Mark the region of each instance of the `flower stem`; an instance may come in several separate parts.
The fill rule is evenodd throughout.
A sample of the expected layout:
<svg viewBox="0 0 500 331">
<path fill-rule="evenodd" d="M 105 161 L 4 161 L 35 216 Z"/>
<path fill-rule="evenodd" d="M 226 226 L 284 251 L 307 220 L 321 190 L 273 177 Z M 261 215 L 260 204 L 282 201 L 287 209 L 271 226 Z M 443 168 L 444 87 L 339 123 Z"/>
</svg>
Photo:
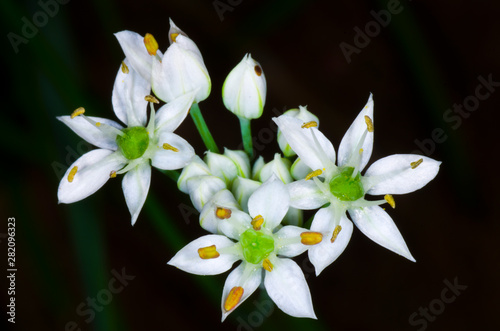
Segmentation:
<svg viewBox="0 0 500 331">
<path fill-rule="evenodd" d="M 251 129 L 250 120 L 243 117 L 238 117 L 240 121 L 241 132 L 245 151 L 252 160 L 253 158 L 253 145 L 252 140 Z"/>
<path fill-rule="evenodd" d="M 167 170 L 157 169 L 161 172 L 164 173 L 164 174 L 175 182 L 177 182 L 180 176 L 180 172 L 176 170 Z"/>
<path fill-rule="evenodd" d="M 215 153 L 219 153 L 219 150 L 211 134 L 201 113 L 201 111 L 197 103 L 193 103 L 193 104 L 190 110 L 190 113 L 195 125 L 198 130 L 207 149 Z"/>
</svg>

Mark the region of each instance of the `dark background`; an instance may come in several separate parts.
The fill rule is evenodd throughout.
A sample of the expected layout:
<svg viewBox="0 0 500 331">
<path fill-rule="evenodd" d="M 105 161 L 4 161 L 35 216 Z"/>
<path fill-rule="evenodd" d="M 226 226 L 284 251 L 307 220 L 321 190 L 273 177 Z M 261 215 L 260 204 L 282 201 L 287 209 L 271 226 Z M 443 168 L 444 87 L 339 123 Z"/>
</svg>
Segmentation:
<svg viewBox="0 0 500 331">
<path fill-rule="evenodd" d="M 499 327 L 498 215 L 494 217 L 498 202 L 497 148 L 499 89 L 478 103 L 476 111 L 466 112 L 460 123 L 442 118 L 446 111 L 475 93 L 479 75 L 500 82 L 499 57 L 500 5 L 490 1 L 400 1 L 400 11 L 347 61 L 339 45 L 344 42 L 354 46 L 355 26 L 362 30 L 374 19 L 370 12 L 387 9 L 388 1 L 233 0 L 222 21 L 212 1 L 69 1 L 15 52 L 7 36 L 10 31 L 22 37 L 23 17 L 30 21 L 42 9 L 36 1 L 4 1 L 1 5 L 3 87 L 1 127 L 2 182 L 0 189 L 1 233 L 6 234 L 8 217 L 16 218 L 16 330 L 63 330 L 72 320 L 83 330 L 234 329 L 395 330 L 425 330 L 422 315 L 410 322 L 411 315 L 431 306 L 427 330 L 493 330 Z M 259 289 L 221 325 L 220 299 L 226 274 L 205 277 L 188 274 L 165 264 L 182 246 L 206 233 L 198 225 L 196 215 L 190 215 L 190 199 L 177 191 L 176 184 L 157 170 L 153 170 L 151 191 L 136 225 L 132 227 L 121 189 L 121 179 L 111 181 L 88 199 L 69 205 L 58 205 L 56 193 L 60 177 L 75 158 L 92 148 L 54 117 L 68 114 L 83 105 L 91 115 L 115 119 L 111 104 L 111 91 L 123 54 L 113 33 L 123 30 L 154 34 L 162 50 L 166 49 L 169 16 L 198 44 L 212 79 L 212 94 L 200 106 L 219 146 L 237 149 L 240 141 L 238 119 L 224 109 L 220 92 L 225 77 L 247 51 L 261 63 L 267 77 L 268 95 L 264 115 L 253 123 L 254 133 L 266 141 L 274 112 L 303 105 L 320 117 L 320 128 L 338 149 L 341 138 L 372 92 L 374 96 L 376 136 L 371 162 L 393 153 L 409 153 L 419 148 L 415 141 L 426 141 L 421 153 L 443 162 L 437 178 L 418 192 L 396 197 L 397 209 L 389 211 L 417 262 L 411 262 L 379 246 L 355 229 L 350 243 L 339 259 L 316 278 L 305 254 L 295 258 L 307 276 L 318 321 L 294 318 L 269 305 L 265 291 Z M 114 271 L 123 270 L 134 278 L 110 299 L 104 296 Z M 76 307 L 99 295 L 108 303 L 87 323 Z M 190 118 L 177 130 L 201 155 L 205 149 Z M 468 287 L 447 304 L 440 301 L 446 280 L 455 281 Z M 268 162 L 278 150 L 275 138 L 260 151 Z M 8 300 L 6 277 L 1 286 L 3 311 Z M 3 235 L 0 245 L 6 270 L 7 240 Z M 11 325 L 2 311 L 2 323 Z"/>
</svg>

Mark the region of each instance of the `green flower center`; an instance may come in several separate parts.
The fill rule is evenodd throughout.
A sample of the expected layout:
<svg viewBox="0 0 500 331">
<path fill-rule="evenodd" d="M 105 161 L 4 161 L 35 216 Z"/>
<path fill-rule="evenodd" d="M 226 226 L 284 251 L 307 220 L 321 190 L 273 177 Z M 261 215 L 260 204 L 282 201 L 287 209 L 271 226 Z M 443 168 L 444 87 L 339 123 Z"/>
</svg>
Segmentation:
<svg viewBox="0 0 500 331">
<path fill-rule="evenodd" d="M 136 159 L 140 157 L 144 154 L 148 147 L 149 143 L 149 136 L 147 132 L 146 128 L 140 126 L 136 127 L 126 128 L 121 131 L 125 134 L 122 136 L 117 136 L 116 141 L 120 150 L 127 159 L 131 160 Z"/>
<path fill-rule="evenodd" d="M 246 261 L 250 263 L 257 264 L 261 263 L 270 253 L 274 251 L 274 240 L 272 236 L 263 233 L 252 229 L 247 229 L 240 237 L 240 243 L 243 251 L 243 255 Z"/>
<path fill-rule="evenodd" d="M 329 184 L 331 193 L 341 201 L 355 201 L 364 196 L 364 189 L 360 179 L 361 177 L 359 173 L 352 179 L 352 174 L 355 168 L 351 167 L 345 167 L 341 172 L 341 173 L 333 177 Z"/>
</svg>

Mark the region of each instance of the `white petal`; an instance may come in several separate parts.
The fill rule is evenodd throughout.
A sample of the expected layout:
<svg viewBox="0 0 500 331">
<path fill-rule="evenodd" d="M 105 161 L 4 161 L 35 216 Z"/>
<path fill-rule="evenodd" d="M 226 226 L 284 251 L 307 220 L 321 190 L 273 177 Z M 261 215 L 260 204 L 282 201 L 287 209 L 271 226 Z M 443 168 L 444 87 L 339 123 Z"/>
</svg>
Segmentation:
<svg viewBox="0 0 500 331">
<path fill-rule="evenodd" d="M 307 231 L 306 229 L 299 227 L 289 225 L 291 226 L 284 226 L 278 231 L 274 234 L 275 242 L 275 253 L 278 255 L 288 257 L 294 257 L 301 254 L 311 247 L 301 243 L 301 239 L 300 234 Z M 295 239 L 296 242 L 290 244 L 289 242 Z"/>
<path fill-rule="evenodd" d="M 194 91 L 181 96 L 164 105 L 160 108 L 156 114 L 155 119 L 155 127 L 157 131 L 163 131 L 174 132 L 187 116 L 189 110 L 193 103 L 194 97 Z"/>
<path fill-rule="evenodd" d="M 245 178 L 250 178 L 251 173 L 250 166 L 250 161 L 247 154 L 243 151 L 237 150 L 232 150 L 225 148 L 224 151 L 224 155 L 230 158 L 236 165 L 238 169 L 239 174 L 238 175 Z"/>
<path fill-rule="evenodd" d="M 234 246 L 236 244 L 226 237 L 221 235 L 206 235 L 193 241 L 181 249 L 167 264 L 174 266 L 186 272 L 199 275 L 213 275 L 223 273 L 231 268 L 235 261 L 239 260 L 239 256 L 234 254 L 225 254 L 220 252 L 221 248 Z M 199 257 L 198 249 L 211 246 L 216 245 L 216 250 L 219 252 L 220 256 L 216 258 L 208 259 L 203 259 Z"/>
<path fill-rule="evenodd" d="M 270 179 L 261 185 L 250 197 L 248 201 L 248 208 L 250 216 L 254 218 L 260 214 L 264 219 L 263 226 L 272 231 L 277 226 L 281 223 L 289 208 L 290 200 L 288 191 L 282 181 L 273 175 Z"/>
<path fill-rule="evenodd" d="M 339 147 L 338 156 L 338 165 L 343 166 L 347 164 L 351 156 L 355 153 L 359 153 L 358 143 L 359 143 L 362 136 L 367 129 L 367 125 L 365 121 L 365 116 L 368 116 L 374 123 L 373 112 L 374 107 L 372 94 L 371 93 L 368 102 L 358 115 L 344 136 Z M 360 171 L 364 169 L 369 160 L 372 153 L 373 145 L 373 132 L 368 132 L 364 141 L 361 147 L 363 151 L 360 163 Z"/>
<path fill-rule="evenodd" d="M 421 188 L 433 179 L 437 175 L 441 163 L 425 156 L 410 154 L 396 154 L 381 159 L 372 164 L 366 172 L 363 178 L 363 184 L 368 194 L 376 195 L 381 194 L 403 194 L 412 192 Z M 424 161 L 414 169 L 411 168 L 411 163 L 421 159 Z"/>
<path fill-rule="evenodd" d="M 151 167 L 148 161 L 140 164 L 135 168 L 127 172 L 124 177 L 122 183 L 122 187 L 127 205 L 132 217 L 131 223 L 134 225 L 146 199 L 149 190 L 151 177 Z"/>
<path fill-rule="evenodd" d="M 238 177 L 234 181 L 232 187 L 232 191 L 237 201 L 244 211 L 248 212 L 248 201 L 250 197 L 260 186 L 261 182 L 249 179 Z"/>
<path fill-rule="evenodd" d="M 232 239 L 239 240 L 241 234 L 247 230 L 247 229 L 252 228 L 251 224 L 252 218 L 245 212 L 236 209 L 233 210 L 230 218 L 225 220 L 221 220 L 219 224 L 219 229 L 221 233 Z"/>
<path fill-rule="evenodd" d="M 225 184 L 220 178 L 213 176 L 197 176 L 189 179 L 187 182 L 188 193 L 195 208 L 200 212 L 205 204 L 218 192 L 226 188 Z"/>
<path fill-rule="evenodd" d="M 160 169 L 167 170 L 175 170 L 187 166 L 194 156 L 195 154 L 193 147 L 185 140 L 176 134 L 168 132 L 163 132 L 159 135 L 157 147 L 158 146 L 151 159 L 153 166 Z M 168 150 L 163 148 L 164 142 L 178 149 L 178 151 Z"/>
<path fill-rule="evenodd" d="M 128 73 L 124 73 L 121 68 L 118 71 L 113 88 L 112 101 L 114 111 L 117 117 L 129 127 L 138 126 L 145 126 L 147 119 L 147 101 L 143 98 L 150 94 L 151 87 L 149 82 L 140 76 L 130 65 Z M 128 66 L 130 64 L 126 58 L 124 61 Z"/>
<path fill-rule="evenodd" d="M 61 180 L 58 190 L 58 195 L 59 203 L 72 203 L 83 199 L 94 193 L 106 183 L 110 177 L 111 171 L 115 171 L 120 169 L 128 162 L 118 153 L 103 149 L 97 149 L 89 152 L 83 155 L 70 166 Z M 79 168 L 70 183 L 68 180 L 68 176 L 75 166 Z"/>
<path fill-rule="evenodd" d="M 290 206 L 296 208 L 306 210 L 314 209 L 318 208 L 322 206 L 329 201 L 328 196 L 324 194 L 321 190 L 317 185 L 314 180 L 300 180 L 286 185 L 290 195 Z"/>
<path fill-rule="evenodd" d="M 251 179 L 255 180 L 259 180 L 260 176 L 260 172 L 264 166 L 265 165 L 264 158 L 261 156 L 259 156 L 255 162 L 252 168 L 252 175 Z"/>
<path fill-rule="evenodd" d="M 148 82 L 151 82 L 152 60 L 153 56 L 149 55 L 144 43 L 144 37 L 134 32 L 130 31 L 122 31 L 114 34 L 120 44 L 125 55 L 129 61 L 131 66 Z M 162 55 L 160 51 L 156 53 L 161 57 Z"/>
<path fill-rule="evenodd" d="M 303 273 L 299 266 L 293 261 L 289 259 L 278 259 L 274 261 L 274 269 L 270 272 L 266 272 L 264 282 L 267 291 L 270 297 L 283 312 L 295 317 L 306 317 L 316 319 L 312 303 L 311 294 Z"/>
<path fill-rule="evenodd" d="M 56 118 L 65 124 L 79 136 L 91 144 L 100 148 L 115 150 L 117 149 L 116 134 L 113 134 L 108 131 L 103 131 L 80 116 L 74 117 L 72 120 L 70 116 L 61 116 Z M 98 117 L 91 117 L 87 117 L 97 123 L 97 122 L 114 127 L 120 130 L 124 128 L 122 126 L 114 121 Z"/>
<path fill-rule="evenodd" d="M 274 159 L 263 167 L 260 172 L 260 182 L 264 182 L 270 178 L 273 174 L 277 176 L 282 182 L 286 184 L 292 182 L 293 180 L 290 173 L 290 161 L 285 158 L 281 158 L 280 154 L 276 152 Z"/>
<path fill-rule="evenodd" d="M 345 249 L 350 240 L 353 230 L 353 224 L 346 216 L 344 211 L 340 218 L 340 222 L 341 230 L 332 244 L 331 239 L 335 227 L 334 222 L 334 213 L 332 208 L 323 208 L 318 211 L 315 216 L 311 225 L 311 231 L 324 233 L 322 242 L 311 247 L 308 254 L 310 260 L 315 268 L 316 276 L 318 276 L 322 271 L 339 257 Z"/>
<path fill-rule="evenodd" d="M 415 260 L 409 251 L 407 246 L 402 236 L 390 216 L 379 206 L 374 206 L 370 207 L 358 208 L 348 210 L 353 221 L 360 230 L 362 232 L 368 237 L 376 243 L 414 262 Z"/>
<path fill-rule="evenodd" d="M 190 178 L 198 176 L 207 175 L 211 175 L 210 171 L 208 167 L 199 156 L 195 155 L 191 160 L 189 164 L 183 169 L 177 183 L 180 191 L 184 193 L 188 193 L 187 182 Z"/>
<path fill-rule="evenodd" d="M 220 178 L 225 181 L 229 187 L 238 174 L 238 169 L 234 162 L 228 157 L 224 155 L 219 154 L 208 151 L 205 157 L 205 161 L 209 168 L 212 175 L 214 175 Z"/>
<path fill-rule="evenodd" d="M 258 288 L 261 283 L 262 279 L 262 267 L 251 264 L 244 261 L 235 269 L 229 274 L 224 285 L 221 304 L 222 314 L 222 321 L 243 302 Z M 234 308 L 229 311 L 225 311 L 224 304 L 230 291 L 235 287 L 242 287 L 244 291 L 242 296 L 238 304 Z"/>
<path fill-rule="evenodd" d="M 299 158 L 297 158 L 291 167 L 290 172 L 293 178 L 297 180 L 304 179 L 307 175 L 313 171 L 310 167 L 309 167 Z"/>
<path fill-rule="evenodd" d="M 277 118 L 273 118 L 273 119 L 285 137 L 291 147 L 308 167 L 314 170 L 330 167 L 330 165 L 335 163 L 335 151 L 331 143 L 316 127 L 306 128 L 300 127 L 305 123 L 299 119 L 291 117 L 286 115 L 282 115 Z"/>
</svg>

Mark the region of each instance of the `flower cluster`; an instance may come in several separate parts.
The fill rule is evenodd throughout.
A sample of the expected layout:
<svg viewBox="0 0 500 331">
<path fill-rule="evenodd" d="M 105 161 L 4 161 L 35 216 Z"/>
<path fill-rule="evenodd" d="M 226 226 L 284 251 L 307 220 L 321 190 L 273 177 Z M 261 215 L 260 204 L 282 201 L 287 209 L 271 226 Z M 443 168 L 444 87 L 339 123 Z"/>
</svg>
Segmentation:
<svg viewBox="0 0 500 331">
<path fill-rule="evenodd" d="M 60 203 L 73 203 L 93 194 L 111 178 L 124 173 L 122 185 L 132 224 L 136 222 L 147 196 L 151 179 L 151 166 L 175 175 L 179 191 L 189 195 L 193 205 L 200 213 L 199 221 L 202 228 L 210 233 L 187 244 L 167 263 L 187 272 L 200 275 L 212 275 L 226 272 L 239 260 L 239 265 L 229 273 L 222 292 L 222 321 L 262 284 L 271 298 L 281 310 L 292 316 L 316 318 L 308 285 L 300 268 L 291 258 L 306 252 L 318 275 L 338 258 L 349 242 L 354 226 L 376 243 L 410 260 L 415 261 L 391 217 L 380 205 L 396 206 L 393 194 L 405 194 L 420 189 L 437 175 L 441 163 L 430 158 L 412 154 L 397 154 L 377 160 L 364 171 L 372 154 L 374 130 L 374 104 L 372 95 L 345 134 L 336 153 L 332 144 L 319 129 L 319 118 L 305 108 L 292 109 L 273 119 L 278 127 L 277 139 L 280 150 L 267 164 L 262 156 L 253 155 L 250 121 L 263 115 L 267 88 L 263 68 L 249 54 L 229 73 L 222 87 L 223 104 L 240 119 L 244 150 L 225 149 L 221 154 L 201 114 L 199 103 L 207 98 L 211 91 L 211 81 L 198 46 L 170 20 L 169 46 L 163 54 L 151 33 L 143 36 L 131 31 L 122 31 L 115 35 L 125 55 L 117 74 L 112 95 L 112 104 L 116 116 L 124 125 L 112 120 L 85 115 L 85 109 L 80 107 L 69 116 L 57 117 L 81 137 L 98 148 L 85 154 L 69 167 L 59 185 L 58 196 Z M 190 113 L 208 150 L 199 157 L 188 142 L 174 132 Z M 303 223 L 303 209 L 316 211 L 310 222 Z M 384 197 L 373 200 L 370 195 Z"/>
</svg>

